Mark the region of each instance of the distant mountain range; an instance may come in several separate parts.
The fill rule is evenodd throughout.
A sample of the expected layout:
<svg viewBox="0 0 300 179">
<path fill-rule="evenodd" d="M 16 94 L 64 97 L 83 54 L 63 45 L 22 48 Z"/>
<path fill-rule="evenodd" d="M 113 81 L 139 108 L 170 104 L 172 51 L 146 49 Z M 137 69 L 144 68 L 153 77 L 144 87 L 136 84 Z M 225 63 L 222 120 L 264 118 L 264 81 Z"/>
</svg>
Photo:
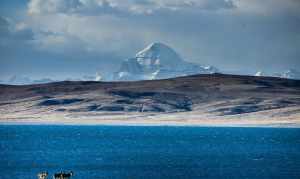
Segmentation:
<svg viewBox="0 0 300 179">
<path fill-rule="evenodd" d="M 55 80 L 49 78 L 35 79 L 35 80 L 28 77 L 23 76 L 19 76 L 15 75 L 9 78 L 10 79 L 0 81 L 0 83 L 4 84 L 17 85 L 35 84 L 40 84 L 54 82 Z"/>
<path fill-rule="evenodd" d="M 294 69 L 290 69 L 280 73 L 274 73 L 272 74 L 261 71 L 259 71 L 254 75 L 257 76 L 264 76 L 277 77 L 289 79 L 300 79 L 300 71 Z"/>
<path fill-rule="evenodd" d="M 28 77 L 21 76 L 17 76 L 15 75 L 11 77 L 7 80 L 0 80 L 0 84 L 20 85 L 37 84 L 42 84 L 54 82 L 63 81 L 102 81 L 103 79 L 103 77 L 98 73 L 97 72 L 95 76 L 89 76 L 87 75 L 80 78 L 68 78 L 61 80 L 57 80 L 49 78 L 33 79 L 32 79 Z"/>
<path fill-rule="evenodd" d="M 149 80 L 164 79 L 197 74 L 207 74 L 222 73 L 222 71 L 213 66 L 205 66 L 194 63 L 188 62 L 182 59 L 178 53 L 170 47 L 165 44 L 161 43 L 152 43 L 142 50 L 135 55 L 135 57 L 126 59 L 122 62 L 119 69 L 115 72 L 111 72 L 111 75 L 108 77 L 104 76 L 100 73 L 96 73 L 95 75 L 84 76 L 79 78 L 68 78 L 61 80 L 56 80 L 51 78 L 47 78 L 37 79 L 34 80 L 28 77 L 20 76 L 13 76 L 6 80 L 0 80 L 1 84 L 23 85 L 26 84 L 40 84 L 58 81 L 130 81 Z M 285 71 L 271 74 L 263 71 L 259 71 L 252 75 L 256 76 L 264 76 L 277 77 L 291 79 L 300 79 L 300 71 L 294 69 L 290 69 Z"/>
</svg>

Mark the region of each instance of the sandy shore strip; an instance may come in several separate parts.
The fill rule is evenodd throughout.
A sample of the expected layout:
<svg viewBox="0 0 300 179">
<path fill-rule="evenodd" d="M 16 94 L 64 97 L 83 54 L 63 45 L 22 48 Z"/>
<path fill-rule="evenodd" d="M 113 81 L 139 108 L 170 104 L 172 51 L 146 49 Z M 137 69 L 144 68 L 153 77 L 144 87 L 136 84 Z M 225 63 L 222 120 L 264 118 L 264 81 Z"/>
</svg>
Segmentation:
<svg viewBox="0 0 300 179">
<path fill-rule="evenodd" d="M 33 115 L 20 117 L 16 116 L 7 116 L 6 118 L 2 117 L 0 119 L 0 125 L 101 125 L 136 126 L 177 126 L 222 127 L 283 127 L 300 128 L 300 117 L 279 117 L 277 118 L 263 117 L 259 115 L 255 116 L 248 116 L 244 115 L 242 116 L 220 117 L 211 117 L 207 116 L 205 117 L 200 115 L 189 113 L 178 113 L 176 114 L 142 114 L 130 114 L 102 115 L 98 114 L 90 115 L 83 114 L 71 115 L 54 114 L 40 115 Z"/>
</svg>

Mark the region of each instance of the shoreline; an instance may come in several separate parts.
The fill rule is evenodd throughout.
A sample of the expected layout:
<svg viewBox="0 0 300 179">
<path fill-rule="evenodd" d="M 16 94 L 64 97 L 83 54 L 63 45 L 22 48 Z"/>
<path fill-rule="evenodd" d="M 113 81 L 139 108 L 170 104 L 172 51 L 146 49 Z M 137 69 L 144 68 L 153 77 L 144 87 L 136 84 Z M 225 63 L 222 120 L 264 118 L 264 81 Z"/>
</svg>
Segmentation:
<svg viewBox="0 0 300 179">
<path fill-rule="evenodd" d="M 252 127 L 275 128 L 300 128 L 300 116 L 273 116 L 268 112 L 244 115 L 226 116 L 213 116 L 205 115 L 205 113 L 195 112 L 185 112 L 181 113 L 167 113 L 163 114 L 149 113 L 118 113 L 113 115 L 105 113 L 53 113 L 35 114 L 11 115 L 5 115 L 0 117 L 0 125 L 67 125 L 90 126 L 95 126 L 99 125 L 104 126 L 152 126 L 197 127 Z"/>
<path fill-rule="evenodd" d="M 120 126 L 129 127 L 196 127 L 203 128 L 201 127 L 230 128 L 300 128 L 300 123 L 265 123 L 261 124 L 247 123 L 233 123 L 229 122 L 223 123 L 206 123 L 200 123 L 202 122 L 196 123 L 189 123 L 167 122 L 162 123 L 152 122 L 137 122 L 137 123 L 125 121 L 126 122 L 111 122 L 105 121 L 107 122 L 99 121 L 95 122 L 69 121 L 70 122 L 62 121 L 7 121 L 0 121 L 0 126 L 7 126 L 9 125 L 14 126 L 12 125 L 19 126 L 107 126 L 116 127 Z"/>
</svg>

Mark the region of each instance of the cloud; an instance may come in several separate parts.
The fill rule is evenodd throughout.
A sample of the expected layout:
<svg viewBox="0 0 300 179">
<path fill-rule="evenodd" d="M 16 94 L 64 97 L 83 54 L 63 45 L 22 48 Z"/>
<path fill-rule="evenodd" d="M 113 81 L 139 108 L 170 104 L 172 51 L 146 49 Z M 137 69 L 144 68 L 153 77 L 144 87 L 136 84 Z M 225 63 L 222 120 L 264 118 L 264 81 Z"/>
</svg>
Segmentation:
<svg viewBox="0 0 300 179">
<path fill-rule="evenodd" d="M 31 29 L 27 27 L 26 26 L 23 22 L 19 24 L 7 18 L 1 17 L 0 15 L 0 45 L 6 45 L 20 43 L 24 43 L 28 42 L 32 40 L 34 35 Z"/>
<path fill-rule="evenodd" d="M 204 13 L 216 13 L 225 11 L 231 13 L 239 15 L 243 14 L 252 15 L 270 15 L 268 16 L 277 15 L 290 15 L 300 17 L 299 8 L 300 10 L 300 1 L 296 0 L 263 0 L 265 1 L 257 0 L 121 0 L 123 1 L 117 0 L 29 0 L 27 12 L 32 16 L 55 14 L 63 14 L 85 16 L 106 15 L 108 14 L 116 16 L 126 17 L 134 15 L 151 15 L 171 13 L 175 15 L 179 13 L 198 15 Z"/>
<path fill-rule="evenodd" d="M 123 1 L 117 0 L 30 0 L 28 7 L 28 14 L 45 14 L 58 13 L 95 15 L 96 14 L 118 14 L 122 15 L 127 14 L 144 14 L 149 15 L 162 12 L 172 12 L 185 11 L 186 13 L 191 12 L 213 11 L 226 10 L 231 10 L 234 12 L 267 15 L 278 13 L 292 13 L 295 15 L 299 15 L 300 1 L 296 0 L 263 0 L 265 1 L 257 0 L 121 0 Z"/>
<path fill-rule="evenodd" d="M 7 54 L 14 51 L 16 51 L 17 54 L 19 49 L 27 49 L 32 47 L 31 44 L 34 38 L 34 34 L 31 29 L 26 27 L 25 25 L 19 24 L 11 20 L 11 19 L 0 16 L 0 50 L 1 58 L 3 61 L 5 57 L 6 59 L 6 54 Z"/>
<path fill-rule="evenodd" d="M 28 10 L 29 14 L 36 14 L 59 13 L 110 13 L 115 12 L 121 13 L 144 14 L 152 14 L 158 11 L 177 11 L 189 9 L 202 10 L 208 10 L 229 9 L 234 8 L 233 0 L 121 0 L 123 1 L 115 0 L 31 0 L 28 6 Z"/>
<path fill-rule="evenodd" d="M 191 11 L 213 11 L 221 9 L 233 8 L 234 6 L 231 0 L 161 0 L 64 0 L 31 0 L 28 5 L 28 17 L 23 24 L 30 27 L 35 33 L 35 38 L 34 42 L 37 47 L 49 51 L 66 53 L 66 49 L 73 50 L 82 50 L 95 53 L 120 53 L 128 55 L 149 42 L 162 39 L 163 34 L 160 30 L 155 21 L 162 22 L 165 20 L 169 20 L 173 21 L 176 16 L 186 16 L 185 13 Z"/>
<path fill-rule="evenodd" d="M 31 0 L 28 5 L 28 13 L 31 14 L 53 13 L 62 12 L 70 12 L 75 11 L 77 7 L 81 5 L 80 1 L 78 0 Z"/>
<path fill-rule="evenodd" d="M 238 11 L 241 12 L 253 14 L 264 15 L 268 15 L 281 14 L 279 15 L 286 14 L 291 14 L 295 15 L 299 17 L 300 15 L 299 8 L 300 10 L 300 1 L 298 0 L 262 0 L 264 1 L 258 0 L 232 0 L 232 1 L 236 6 Z"/>
<path fill-rule="evenodd" d="M 68 53 L 72 54 L 73 51 L 79 51 L 87 53 L 94 53 L 98 54 L 105 53 L 117 53 L 129 55 L 129 51 L 134 47 L 139 47 L 143 46 L 145 42 L 143 40 L 147 39 L 147 36 L 152 37 L 154 36 L 148 28 L 143 26 L 136 28 L 138 25 L 125 18 L 125 19 L 112 16 L 84 16 L 60 14 L 50 14 L 52 15 L 35 16 L 34 20 L 30 19 L 26 22 L 32 29 L 35 33 L 34 43 L 36 47 L 46 51 L 49 51 L 59 53 Z"/>
<path fill-rule="evenodd" d="M 0 16 L 0 33 L 1 37 L 7 34 L 8 32 L 9 34 L 9 27 L 8 29 L 9 25 L 8 21 L 4 18 Z"/>
<path fill-rule="evenodd" d="M 118 54 L 104 53 L 106 52 L 97 53 L 90 51 L 86 51 L 83 43 L 71 34 L 63 33 L 58 29 L 55 32 L 55 27 L 49 28 L 43 26 L 43 31 L 35 29 L 29 21 L 17 22 L 11 19 L 0 16 L 0 79 L 7 79 L 15 75 L 28 76 L 36 78 L 41 78 L 41 76 L 50 76 L 59 79 L 65 79 L 66 76 L 73 78 L 88 74 L 93 74 L 97 71 L 101 71 L 103 74 L 107 74 L 107 69 L 113 69 L 117 67 L 117 62 L 121 59 Z M 42 21 L 46 19 L 38 19 Z"/>
</svg>

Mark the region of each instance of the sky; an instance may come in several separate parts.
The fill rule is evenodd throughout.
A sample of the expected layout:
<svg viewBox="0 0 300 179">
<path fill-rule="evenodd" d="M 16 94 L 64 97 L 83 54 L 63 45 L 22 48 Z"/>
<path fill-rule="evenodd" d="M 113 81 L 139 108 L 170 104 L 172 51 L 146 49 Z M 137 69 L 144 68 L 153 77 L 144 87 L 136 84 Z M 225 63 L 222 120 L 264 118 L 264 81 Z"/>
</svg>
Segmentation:
<svg viewBox="0 0 300 179">
<path fill-rule="evenodd" d="M 6 79 L 13 75 L 26 76 L 37 79 L 49 77 L 54 79 L 75 78 L 85 75 L 94 75 L 97 71 L 105 75 L 117 70 L 122 60 L 133 56 L 140 50 L 152 42 L 161 42 L 167 44 L 180 54 L 185 60 L 205 65 L 212 65 L 227 73 L 244 74 L 253 74 L 257 71 L 264 71 L 270 73 L 280 72 L 289 69 L 300 70 L 300 0 L 294 0 L 160 0 L 0 0 L 0 79 Z"/>
</svg>

